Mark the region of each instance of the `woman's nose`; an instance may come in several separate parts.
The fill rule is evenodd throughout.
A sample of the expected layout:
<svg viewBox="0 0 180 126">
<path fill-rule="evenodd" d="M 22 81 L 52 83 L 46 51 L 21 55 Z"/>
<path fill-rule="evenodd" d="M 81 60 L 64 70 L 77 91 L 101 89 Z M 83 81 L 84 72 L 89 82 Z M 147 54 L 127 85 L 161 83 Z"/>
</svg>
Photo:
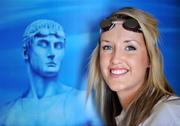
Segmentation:
<svg viewBox="0 0 180 126">
<path fill-rule="evenodd" d="M 112 64 L 117 65 L 115 64 L 120 64 L 122 62 L 123 56 L 121 52 L 122 51 L 120 51 L 116 49 L 115 49 L 112 54 L 112 56 L 111 60 Z"/>
</svg>

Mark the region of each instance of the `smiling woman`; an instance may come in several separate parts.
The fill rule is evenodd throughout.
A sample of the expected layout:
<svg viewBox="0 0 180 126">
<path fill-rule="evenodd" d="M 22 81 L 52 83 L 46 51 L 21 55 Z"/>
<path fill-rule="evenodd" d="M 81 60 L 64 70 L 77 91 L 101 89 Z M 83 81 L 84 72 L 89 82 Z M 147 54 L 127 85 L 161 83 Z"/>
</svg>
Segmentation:
<svg viewBox="0 0 180 126">
<path fill-rule="evenodd" d="M 126 93 L 130 93 L 127 91 L 135 91 L 141 86 L 144 81 L 144 77 L 146 72 L 146 69 L 149 67 L 148 58 L 143 36 L 141 33 L 132 32 L 127 30 L 122 27 L 122 21 L 116 22 L 115 26 L 112 30 L 105 32 L 103 32 L 101 36 L 100 53 L 100 68 L 102 72 L 102 74 L 105 80 L 109 86 L 113 91 L 120 92 L 121 96 L 126 96 Z M 122 94 L 125 93 L 124 95 Z"/>
<path fill-rule="evenodd" d="M 180 124 L 179 120 L 180 114 L 176 111 L 180 111 L 180 98 L 176 96 L 166 80 L 163 72 L 160 51 L 157 45 L 158 39 L 157 20 L 149 14 L 141 10 L 130 7 L 125 7 L 114 13 L 101 22 L 101 30 L 100 41 L 97 45 L 91 57 L 89 75 L 89 94 L 94 86 L 96 93 L 96 99 L 98 108 L 104 120 L 106 125 L 131 126 L 147 126 L 151 125 L 156 126 L 179 126 Z"/>
</svg>

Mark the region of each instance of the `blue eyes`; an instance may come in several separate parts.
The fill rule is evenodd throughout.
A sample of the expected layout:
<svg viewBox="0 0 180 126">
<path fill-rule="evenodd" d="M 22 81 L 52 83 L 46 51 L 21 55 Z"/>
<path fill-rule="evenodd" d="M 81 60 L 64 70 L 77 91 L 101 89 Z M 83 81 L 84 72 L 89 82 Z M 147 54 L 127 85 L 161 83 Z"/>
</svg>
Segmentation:
<svg viewBox="0 0 180 126">
<path fill-rule="evenodd" d="M 135 51 L 136 49 L 137 48 L 132 45 L 129 45 L 125 47 L 125 50 L 128 51 Z M 101 47 L 103 48 L 101 49 L 106 50 L 112 50 L 114 48 L 110 45 L 105 45 Z"/>
<path fill-rule="evenodd" d="M 106 45 L 102 47 L 104 51 L 105 50 L 112 50 L 112 47 L 110 45 Z"/>
<path fill-rule="evenodd" d="M 128 51 L 133 51 L 137 49 L 133 46 L 131 45 L 129 46 L 128 46 L 124 49 Z"/>
<path fill-rule="evenodd" d="M 38 41 L 37 45 L 41 47 L 45 48 L 49 46 L 50 46 L 51 43 L 45 40 L 41 40 L 39 41 Z M 65 44 L 64 46 L 64 42 L 57 42 L 53 43 L 55 49 L 60 49 L 64 48 Z"/>
</svg>

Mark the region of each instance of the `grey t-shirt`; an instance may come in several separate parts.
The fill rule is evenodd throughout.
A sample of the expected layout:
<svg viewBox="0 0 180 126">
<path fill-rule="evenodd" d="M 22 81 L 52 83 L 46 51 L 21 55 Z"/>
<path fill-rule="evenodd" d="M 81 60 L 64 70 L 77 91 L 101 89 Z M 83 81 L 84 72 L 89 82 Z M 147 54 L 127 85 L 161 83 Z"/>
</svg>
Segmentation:
<svg viewBox="0 0 180 126">
<path fill-rule="evenodd" d="M 175 96 L 171 96 L 167 99 L 166 100 L 164 96 L 154 107 L 152 111 L 152 114 L 143 122 L 138 126 L 180 126 L 180 97 Z M 123 118 L 124 118 L 125 113 L 123 110 L 120 115 L 115 118 L 116 120 L 117 125 L 119 126 L 122 124 L 120 124 Z"/>
</svg>

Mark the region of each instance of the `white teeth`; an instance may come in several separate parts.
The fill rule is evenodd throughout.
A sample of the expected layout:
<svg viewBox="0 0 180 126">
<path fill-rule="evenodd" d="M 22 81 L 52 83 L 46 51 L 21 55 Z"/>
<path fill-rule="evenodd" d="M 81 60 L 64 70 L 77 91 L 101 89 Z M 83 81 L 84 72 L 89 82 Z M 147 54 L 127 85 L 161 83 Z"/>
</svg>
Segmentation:
<svg viewBox="0 0 180 126">
<path fill-rule="evenodd" d="M 111 70 L 111 73 L 116 74 L 123 74 L 127 72 L 127 70 L 126 70 L 122 69 L 124 70 Z"/>
</svg>

